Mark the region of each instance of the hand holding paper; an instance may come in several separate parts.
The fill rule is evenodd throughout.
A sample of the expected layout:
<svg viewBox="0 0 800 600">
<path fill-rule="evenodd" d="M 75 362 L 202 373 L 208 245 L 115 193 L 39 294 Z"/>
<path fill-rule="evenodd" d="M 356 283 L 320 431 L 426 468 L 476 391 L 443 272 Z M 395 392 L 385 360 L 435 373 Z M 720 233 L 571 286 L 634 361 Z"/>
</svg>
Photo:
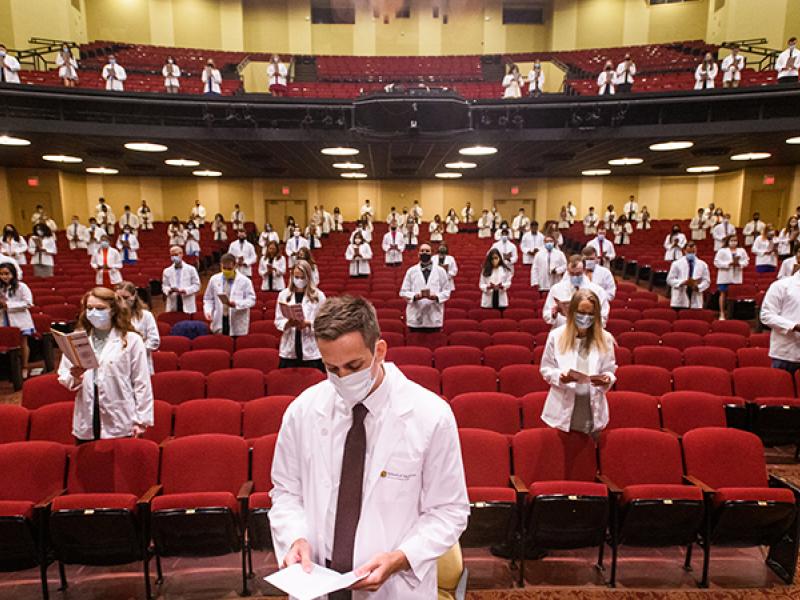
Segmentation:
<svg viewBox="0 0 800 600">
<path fill-rule="evenodd" d="M 313 564 L 310 573 L 305 572 L 299 562 L 280 570 L 264 578 L 267 582 L 290 595 L 298 600 L 311 600 L 338 590 L 344 589 L 349 587 L 370 573 L 365 573 L 359 577 L 352 572 L 341 574 L 335 571 Z"/>
</svg>

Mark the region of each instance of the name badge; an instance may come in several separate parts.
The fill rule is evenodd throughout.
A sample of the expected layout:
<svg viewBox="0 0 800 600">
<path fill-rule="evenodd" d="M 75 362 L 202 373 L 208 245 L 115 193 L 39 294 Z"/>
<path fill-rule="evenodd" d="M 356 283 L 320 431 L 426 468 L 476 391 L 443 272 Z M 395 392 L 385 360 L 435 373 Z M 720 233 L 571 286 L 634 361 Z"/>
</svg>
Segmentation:
<svg viewBox="0 0 800 600">
<path fill-rule="evenodd" d="M 391 471 L 383 470 L 380 474 L 381 478 L 385 478 L 390 480 L 401 481 L 409 481 L 415 477 L 417 477 L 415 473 L 408 474 L 400 473 L 395 471 Z"/>
</svg>

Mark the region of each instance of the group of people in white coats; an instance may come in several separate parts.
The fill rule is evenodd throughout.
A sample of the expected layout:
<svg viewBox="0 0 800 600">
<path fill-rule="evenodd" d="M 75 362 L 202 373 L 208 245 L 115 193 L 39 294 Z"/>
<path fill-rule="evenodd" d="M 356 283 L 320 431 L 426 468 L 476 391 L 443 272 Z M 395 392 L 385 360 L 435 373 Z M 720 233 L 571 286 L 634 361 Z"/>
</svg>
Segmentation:
<svg viewBox="0 0 800 600">
<path fill-rule="evenodd" d="M 538 97 L 542 95 L 545 82 L 545 76 L 540 61 L 536 60 L 531 66 L 530 70 L 527 77 L 522 76 L 518 65 L 512 63 L 507 66 L 507 73 L 502 80 L 503 94 L 502 99 L 511 99 L 520 98 L 524 95 L 531 97 Z"/>
<path fill-rule="evenodd" d="M 597 78 L 598 95 L 613 95 L 617 93 L 630 93 L 634 83 L 637 70 L 636 65 L 630 54 L 626 53 L 622 61 L 615 67 L 611 60 L 606 61 L 603 69 Z"/>
</svg>

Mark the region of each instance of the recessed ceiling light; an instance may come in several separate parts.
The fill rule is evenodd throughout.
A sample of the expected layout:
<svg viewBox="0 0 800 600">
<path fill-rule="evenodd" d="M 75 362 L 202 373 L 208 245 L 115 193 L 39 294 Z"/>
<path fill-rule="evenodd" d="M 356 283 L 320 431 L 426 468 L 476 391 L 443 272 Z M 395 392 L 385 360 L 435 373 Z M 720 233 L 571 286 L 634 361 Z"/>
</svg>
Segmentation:
<svg viewBox="0 0 800 600">
<path fill-rule="evenodd" d="M 592 169 L 590 170 L 583 170 L 581 175 L 588 176 L 603 176 L 611 174 L 611 169 Z"/>
<path fill-rule="evenodd" d="M 695 144 L 689 141 L 671 141 L 669 142 L 656 143 L 649 146 L 650 150 L 655 151 L 667 151 L 680 150 L 690 148 Z"/>
<path fill-rule="evenodd" d="M 447 163 L 446 162 L 445 167 L 449 169 L 471 169 L 477 167 L 477 163 L 472 162 L 460 161 Z"/>
<path fill-rule="evenodd" d="M 51 162 L 64 163 L 69 163 L 73 164 L 82 163 L 83 159 L 79 157 L 64 155 L 47 154 L 42 156 L 43 160 Z"/>
<path fill-rule="evenodd" d="M 339 175 L 344 178 L 357 179 L 364 179 L 368 177 L 367 173 L 359 172 L 344 172 Z"/>
<path fill-rule="evenodd" d="M 206 169 L 207 170 L 197 170 L 192 172 L 193 176 L 204 177 L 219 177 L 223 175 L 221 171 L 210 170 Z"/>
<path fill-rule="evenodd" d="M 741 161 L 760 160 L 769 158 L 772 156 L 771 153 L 765 152 L 752 152 L 746 153 L 738 154 L 731 156 L 731 160 L 737 161 Z"/>
<path fill-rule="evenodd" d="M 620 158 L 609 160 L 607 164 L 614 166 L 630 166 L 642 164 L 644 160 L 640 158 L 624 157 L 625 158 Z"/>
<path fill-rule="evenodd" d="M 349 147 L 328 147 L 321 150 L 321 154 L 332 156 L 351 156 L 359 154 L 360 151 L 358 149 Z"/>
<path fill-rule="evenodd" d="M 179 158 L 180 159 L 169 159 L 165 160 L 165 164 L 170 166 L 185 167 L 194 167 L 199 166 L 200 162 L 195 160 Z"/>
<path fill-rule="evenodd" d="M 364 168 L 364 164 L 360 163 L 352 162 L 343 162 L 335 163 L 331 166 L 338 169 L 351 169 L 355 170 Z"/>
<path fill-rule="evenodd" d="M 439 172 L 435 173 L 435 177 L 443 179 L 453 179 L 460 178 L 464 175 L 459 172 Z"/>
<path fill-rule="evenodd" d="M 792 137 L 787 139 L 786 142 L 788 144 L 795 145 L 800 144 L 800 136 L 796 136 L 798 137 Z"/>
<path fill-rule="evenodd" d="M 689 173 L 707 173 L 719 171 L 720 167 L 715 165 L 706 165 L 704 166 L 700 166 L 690 167 L 685 170 Z"/>
<path fill-rule="evenodd" d="M 102 167 L 90 167 L 85 169 L 87 173 L 105 175 L 114 175 L 120 173 L 117 169 Z"/>
<path fill-rule="evenodd" d="M 481 156 L 492 155 L 498 152 L 496 147 L 476 145 L 473 146 L 462 148 L 458 152 L 462 155 L 469 156 Z"/>
<path fill-rule="evenodd" d="M 21 138 L 4 135 L 0 135 L 0 145 L 9 146 L 27 146 L 31 144 L 29 140 Z"/>
<path fill-rule="evenodd" d="M 124 147 L 129 150 L 145 152 L 164 152 L 168 150 L 167 146 L 160 144 L 145 142 L 131 142 L 124 144 Z"/>
</svg>

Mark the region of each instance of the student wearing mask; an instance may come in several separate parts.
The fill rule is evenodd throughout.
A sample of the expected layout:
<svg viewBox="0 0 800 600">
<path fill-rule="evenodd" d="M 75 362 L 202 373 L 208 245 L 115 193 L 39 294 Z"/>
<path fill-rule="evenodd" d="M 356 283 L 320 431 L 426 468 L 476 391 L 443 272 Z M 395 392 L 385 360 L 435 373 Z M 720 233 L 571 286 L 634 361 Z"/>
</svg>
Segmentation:
<svg viewBox="0 0 800 600">
<path fill-rule="evenodd" d="M 206 320 L 210 322 L 212 333 L 236 337 L 246 335 L 249 329 L 250 310 L 256 303 L 256 295 L 250 278 L 235 270 L 237 258 L 231 254 L 224 254 L 220 261 L 221 271 L 210 278 L 204 296 L 203 309 Z"/>
<path fill-rule="evenodd" d="M 284 278 L 287 268 L 285 257 L 281 255 L 278 242 L 272 240 L 268 242 L 263 255 L 259 263 L 259 273 L 262 278 L 262 291 L 282 291 L 285 287 L 285 282 Z"/>
<path fill-rule="evenodd" d="M 524 208 L 520 208 L 517 215 L 514 218 L 512 222 L 512 231 L 514 239 L 517 242 L 521 241 L 522 236 L 530 224 L 530 220 L 525 213 Z"/>
<path fill-rule="evenodd" d="M 288 69 L 286 65 L 281 62 L 279 55 L 273 54 L 267 69 L 267 75 L 269 91 L 274 96 L 282 96 L 286 94 L 286 89 L 288 77 Z"/>
<path fill-rule="evenodd" d="M 439 243 L 443 241 L 444 225 L 439 214 L 436 214 L 432 220 L 429 225 L 429 241 L 433 243 Z"/>
<path fill-rule="evenodd" d="M 5 327 L 15 327 L 20 329 L 22 336 L 21 346 L 22 362 L 22 377 L 26 379 L 28 375 L 29 347 L 28 338 L 35 334 L 35 328 L 30 311 L 34 304 L 31 289 L 19 280 L 18 265 L 9 262 L 4 258 L 0 257 L 0 323 Z"/>
<path fill-rule="evenodd" d="M 664 241 L 663 246 L 665 250 L 664 260 L 670 262 L 678 259 L 683 256 L 683 250 L 686 246 L 687 242 L 686 237 L 681 231 L 680 226 L 676 224 L 672 228 L 671 233 L 667 235 Z"/>
<path fill-rule="evenodd" d="M 502 86 L 504 90 L 503 99 L 517 99 L 522 97 L 522 90 L 524 87 L 524 79 L 521 75 L 518 66 L 514 64 L 510 64 L 508 68 L 508 72 L 504 77 L 502 81 Z"/>
<path fill-rule="evenodd" d="M 194 222 L 195 227 L 200 228 L 205 226 L 206 217 L 207 213 L 206 208 L 201 204 L 199 200 L 196 200 L 194 205 L 191 210 L 190 215 L 190 221 Z"/>
<path fill-rule="evenodd" d="M 601 300 L 590 289 L 580 289 L 570 300 L 564 324 L 552 330 L 548 336 L 540 368 L 542 377 L 551 386 L 540 418 L 551 427 L 567 432 L 574 431 L 595 435 L 607 426 L 609 418 L 608 404 L 606 394 L 615 383 L 616 364 L 613 337 L 602 327 Z M 587 375 L 588 379 L 582 381 L 576 378 L 575 373 Z"/>
<path fill-rule="evenodd" d="M 738 46 L 733 46 L 729 55 L 722 61 L 721 68 L 723 75 L 723 88 L 738 88 L 741 80 L 742 72 L 745 68 L 746 64 L 745 59 L 739 52 Z"/>
<path fill-rule="evenodd" d="M 595 250 L 600 265 L 610 269 L 611 262 L 616 258 L 616 254 L 614 246 L 606 237 L 606 229 L 604 224 L 600 223 L 597 228 L 597 236 L 586 244 Z"/>
<path fill-rule="evenodd" d="M 777 82 L 780 84 L 793 84 L 798 82 L 798 74 L 800 67 L 800 52 L 797 48 L 797 37 L 790 37 L 787 43 L 787 49 L 782 52 L 775 61 L 775 69 L 777 72 Z"/>
<path fill-rule="evenodd" d="M 344 230 L 343 225 L 344 221 L 343 216 L 338 206 L 334 208 L 332 216 L 332 232 L 343 232 Z"/>
<path fill-rule="evenodd" d="M 619 63 L 616 70 L 616 91 L 622 94 L 631 93 L 634 82 L 634 77 L 636 74 L 636 66 L 630 54 L 626 54 L 622 62 Z"/>
<path fill-rule="evenodd" d="M 458 267 L 454 257 L 448 254 L 448 246 L 445 244 L 441 244 L 437 250 L 438 257 L 434 260 L 435 264 L 444 269 L 447 273 L 450 285 L 450 292 L 452 293 L 455 289 L 455 278 L 458 273 Z"/>
<path fill-rule="evenodd" d="M 401 232 L 398 231 L 398 226 L 396 221 L 391 221 L 389 231 L 384 236 L 382 242 L 382 248 L 385 254 L 385 265 L 392 267 L 399 267 L 402 263 L 402 254 L 405 248 L 405 239 Z"/>
<path fill-rule="evenodd" d="M 695 90 L 701 90 L 714 89 L 715 85 L 715 80 L 718 74 L 719 69 L 711 53 L 707 52 L 702 62 L 697 67 L 695 71 Z"/>
<path fill-rule="evenodd" d="M 598 222 L 598 217 L 595 211 L 594 207 L 589 207 L 589 211 L 583 220 L 584 231 L 584 235 L 590 236 L 591 235 L 595 235 Z"/>
<path fill-rule="evenodd" d="M 779 259 L 784 260 L 793 255 L 800 246 L 800 226 L 797 225 L 800 218 L 796 215 L 792 215 L 788 220 L 786 226 L 781 230 L 777 239 Z"/>
<path fill-rule="evenodd" d="M 0 251 L 1 253 L 14 259 L 17 264 L 27 264 L 27 255 L 28 245 L 24 239 L 20 236 L 14 225 L 10 224 L 6 224 L 3 230 L 3 236 L 0 242 Z M 82 241 L 83 246 L 77 245 L 82 242 L 77 242 L 75 247 L 81 248 L 86 248 L 85 241 Z M 80 226 L 79 233 L 85 232 L 86 227 Z M 74 216 L 73 222 L 78 218 Z"/>
<path fill-rule="evenodd" d="M 462 222 L 468 225 L 475 221 L 475 214 L 470 202 L 467 202 L 465 206 L 461 211 L 461 218 Z"/>
<path fill-rule="evenodd" d="M 91 258 L 91 266 L 96 272 L 95 282 L 97 286 L 101 286 L 112 288 L 123 280 L 120 271 L 123 267 L 122 257 L 117 249 L 111 247 L 108 235 L 102 235 L 100 243 L 100 247 L 96 254 Z"/>
<path fill-rule="evenodd" d="M 652 227 L 651 220 L 651 216 L 648 209 L 646 205 L 643 205 L 638 217 L 637 222 L 637 230 L 650 230 Z"/>
<path fill-rule="evenodd" d="M 140 226 L 139 218 L 134 214 L 133 214 L 129 205 L 125 205 L 123 210 L 123 214 L 118 221 L 121 228 L 128 227 L 134 232 L 138 230 Z"/>
<path fill-rule="evenodd" d="M 482 293 L 481 304 L 481 308 L 504 309 L 508 307 L 508 296 L 507 291 L 510 287 L 512 282 L 512 273 L 505 265 L 499 251 L 495 249 L 491 249 L 485 259 L 480 278 L 479 287 Z"/>
<path fill-rule="evenodd" d="M 615 238 L 614 243 L 617 245 L 630 245 L 631 241 L 631 237 L 633 230 L 632 222 L 628 220 L 625 214 L 622 214 L 616 222 L 613 227 Z"/>
<path fill-rule="evenodd" d="M 366 221 L 371 224 L 374 219 L 375 214 L 374 209 L 371 205 L 369 199 L 366 199 L 363 205 L 361 206 L 359 214 L 362 221 Z"/>
<path fill-rule="evenodd" d="M 356 232 L 353 239 L 346 249 L 345 258 L 349 263 L 349 275 L 353 278 L 367 278 L 370 274 L 370 266 L 369 262 L 373 255 L 370 245 L 364 242 L 363 237 L 359 232 Z"/>
<path fill-rule="evenodd" d="M 245 229 L 245 214 L 241 210 L 239 204 L 235 204 L 234 209 L 231 214 L 230 219 L 233 231 L 237 232 Z"/>
<path fill-rule="evenodd" d="M 75 87 L 78 81 L 78 62 L 73 56 L 69 45 L 64 42 L 60 51 L 56 57 L 56 65 L 58 68 L 59 77 L 62 81 L 65 87 Z"/>
<path fill-rule="evenodd" d="M 322 248 L 321 239 L 321 228 L 317 222 L 311 221 L 305 230 L 305 237 L 308 242 L 308 245 L 310 249 L 314 250 Z"/>
<path fill-rule="evenodd" d="M 116 245 L 122 256 L 123 265 L 135 265 L 137 261 L 139 246 L 140 248 L 138 238 L 130 226 L 124 226 L 122 233 L 118 236 Z"/>
<path fill-rule="evenodd" d="M 491 247 L 491 249 L 497 249 L 503 259 L 503 261 L 507 268 L 513 270 L 518 260 L 518 251 L 516 245 L 510 238 L 509 229 L 502 229 L 499 241 L 495 242 Z"/>
<path fill-rule="evenodd" d="M 181 71 L 179 67 L 175 62 L 173 56 L 168 56 L 164 65 L 162 68 L 162 75 L 164 79 L 164 86 L 167 94 L 178 94 L 180 90 L 180 83 Z"/>
<path fill-rule="evenodd" d="M 258 244 L 263 251 L 267 246 L 270 241 L 274 241 L 278 246 L 280 243 L 280 239 L 276 231 L 274 231 L 270 223 L 265 223 L 264 229 L 260 235 L 259 234 Z"/>
<path fill-rule="evenodd" d="M 478 221 L 478 239 L 487 239 L 492 237 L 492 230 L 494 227 L 494 221 L 487 209 L 483 209 L 481 216 Z"/>
<path fill-rule="evenodd" d="M 420 205 L 418 200 L 414 200 L 414 202 L 410 212 L 410 215 L 415 219 L 417 223 L 421 223 L 423 216 L 423 210 Z"/>
<path fill-rule="evenodd" d="M 183 224 L 179 222 L 177 216 L 173 216 L 167 228 L 168 242 L 171 246 L 177 245 L 183 247 L 186 241 L 186 236 Z"/>
<path fill-rule="evenodd" d="M 154 425 L 154 402 L 145 342 L 130 322 L 130 312 L 123 307 L 113 290 L 97 287 L 88 292 L 83 298 L 77 328 L 86 331 L 99 364 L 95 369 L 85 370 L 71 363 L 66 356 L 62 357 L 58 372 L 59 382 L 68 389 L 76 392 L 72 432 L 78 444 L 101 439 L 142 437 L 147 427 Z"/>
<path fill-rule="evenodd" d="M 639 214 L 639 207 L 638 203 L 635 199 L 635 195 L 630 195 L 628 201 L 624 204 L 622 214 L 627 217 L 628 222 L 632 223 L 636 221 Z"/>
<path fill-rule="evenodd" d="M 409 249 L 416 249 L 418 244 L 419 228 L 416 217 L 415 218 L 412 213 L 407 219 L 404 228 L 405 246 Z"/>
<path fill-rule="evenodd" d="M 227 225 L 222 214 L 218 213 L 215 216 L 211 226 L 212 236 L 213 241 L 218 242 L 224 242 L 228 240 L 227 229 Z"/>
<path fill-rule="evenodd" d="M 299 260 L 294 267 L 288 287 L 279 293 L 275 309 L 275 327 L 282 332 L 279 351 L 280 360 L 279 368 L 309 367 L 318 369 L 325 372 L 314 333 L 314 321 L 317 313 L 326 300 L 324 293 L 316 287 L 311 275 L 311 266 L 307 262 Z M 302 305 L 303 320 L 287 319 L 283 314 L 281 304 Z"/>
<path fill-rule="evenodd" d="M 182 312 L 188 314 L 192 314 L 197 311 L 196 304 L 196 294 L 201 290 L 201 284 L 198 272 L 195 267 L 183 262 L 183 249 L 179 246 L 173 246 L 170 250 L 170 257 L 171 265 L 162 271 L 162 292 L 166 299 L 166 312 Z"/>
<path fill-rule="evenodd" d="M 755 212 L 751 221 L 745 224 L 742 232 L 745 236 L 744 241 L 744 245 L 748 247 L 752 246 L 757 236 L 763 232 L 765 226 L 764 222 L 760 220 L 760 213 Z"/>
<path fill-rule="evenodd" d="M 749 263 L 749 259 L 745 250 L 738 247 L 738 240 L 735 234 L 727 239 L 727 245 L 719 249 L 716 253 L 714 263 L 717 269 L 717 287 L 720 293 L 719 298 L 720 315 L 719 320 L 725 320 L 726 316 L 726 303 L 727 295 L 730 285 L 737 285 L 742 283 L 743 279 L 743 270 Z"/>
<path fill-rule="evenodd" d="M 528 75 L 529 96 L 536 98 L 542 95 L 545 79 L 545 75 L 538 60 L 534 62 Z"/>
<path fill-rule="evenodd" d="M 612 61 L 607 61 L 602 72 L 598 76 L 597 80 L 598 94 L 599 96 L 610 95 L 615 95 L 616 90 L 615 89 L 616 75 Z"/>
<path fill-rule="evenodd" d="M 706 262 L 697 257 L 697 249 L 695 241 L 688 241 L 685 247 L 685 255 L 673 261 L 667 276 L 667 286 L 671 289 L 670 306 L 674 309 L 679 310 L 685 308 L 704 308 L 704 293 L 710 286 L 710 272 Z"/>
<path fill-rule="evenodd" d="M 154 230 L 152 212 L 146 201 L 142 199 L 142 205 L 138 208 L 137 213 L 141 226 L 143 230 Z"/>
<path fill-rule="evenodd" d="M 543 248 L 544 242 L 544 238 L 543 234 L 539 232 L 539 225 L 537 221 L 531 221 L 530 228 L 523 236 L 520 245 L 520 249 L 522 253 L 522 262 L 526 265 L 532 265 L 537 252 Z"/>
<path fill-rule="evenodd" d="M 273 489 L 270 522 L 278 565 L 284 567 L 299 563 L 309 571 L 312 564 L 328 564 L 332 570 L 370 575 L 353 585 L 352 590 L 328 596 L 330 600 L 347 597 L 390 600 L 414 598 L 429 599 L 437 596 L 437 559 L 456 543 L 466 525 L 469 509 L 455 420 L 446 401 L 407 379 L 393 364 L 385 363 L 386 343 L 381 337 L 374 308 L 364 299 L 345 296 L 329 299 L 316 316 L 314 328 L 321 356 L 328 372 L 328 380 L 305 391 L 287 408 L 277 443 L 272 470 Z"/>
<path fill-rule="evenodd" d="M 560 208 L 559 214 L 559 219 L 557 225 L 558 229 L 567 229 L 570 227 L 569 218 L 569 214 L 565 205 Z"/>
<path fill-rule="evenodd" d="M 200 242 L 200 232 L 199 230 L 193 221 L 189 221 L 186 226 L 185 235 L 185 244 L 184 248 L 185 254 L 191 261 L 195 263 L 199 262 L 199 258 L 201 253 Z"/>
<path fill-rule="evenodd" d="M 705 212 L 703 208 L 699 208 L 696 215 L 690 222 L 691 239 L 694 241 L 706 240 L 706 231 L 707 227 L 706 223 Z"/>
<path fill-rule="evenodd" d="M 33 235 L 30 236 L 28 244 L 28 251 L 31 256 L 31 261 L 34 271 L 34 276 L 48 278 L 53 276 L 54 262 L 54 258 L 57 253 L 56 239 L 50 228 L 46 225 L 41 223 L 34 227 Z"/>
<path fill-rule="evenodd" d="M 569 258 L 565 277 L 550 288 L 542 310 L 544 320 L 554 328 L 560 327 L 566 323 L 567 309 L 574 294 L 581 289 L 588 289 L 596 295 L 599 302 L 603 328 L 607 321 L 610 309 L 608 298 L 602 288 L 590 280 L 585 274 L 583 259 L 581 255 L 574 255 Z"/>
<path fill-rule="evenodd" d="M 610 304 L 616 296 L 616 283 L 610 270 L 598 263 L 596 253 L 593 247 L 585 246 L 581 253 L 584 263 L 584 274 L 590 281 L 603 289 Z"/>
<path fill-rule="evenodd" d="M 310 265 L 311 271 L 311 279 L 315 286 L 319 288 L 320 276 L 318 266 L 312 255 L 311 251 L 308 247 L 300 248 L 297 258 L 298 261 L 305 261 Z"/>
<path fill-rule="evenodd" d="M 459 219 L 454 209 L 452 207 L 448 212 L 445 222 L 445 227 L 446 233 L 451 234 L 457 234 L 459 230 Z"/>
<path fill-rule="evenodd" d="M 795 255 L 784 260 L 781 264 L 777 279 L 782 279 L 793 275 L 800 270 L 800 247 L 799 245 L 795 254 Z"/>
<path fill-rule="evenodd" d="M 301 232 L 299 227 L 295 227 L 291 237 L 285 244 L 285 251 L 287 258 L 287 264 L 289 268 L 292 268 L 298 259 L 298 256 L 301 249 L 310 247 L 307 239 L 301 236 Z"/>
<path fill-rule="evenodd" d="M 241 230 L 237 232 L 237 239 L 231 243 L 227 252 L 235 258 L 237 271 L 248 278 L 252 277 L 252 266 L 258 262 L 258 256 L 252 243 L 247 240 L 246 233 Z"/>
<path fill-rule="evenodd" d="M 507 236 L 511 237 L 511 228 L 508 222 L 504 219 L 496 226 L 493 237 L 495 241 L 499 241 L 504 231 L 508 232 Z"/>
<path fill-rule="evenodd" d="M 550 235 L 545 235 L 543 249 L 536 254 L 531 270 L 531 287 L 537 287 L 540 293 L 549 291 L 553 285 L 562 279 L 567 267 L 567 259 L 563 252 L 555 246 L 554 238 Z"/>
<path fill-rule="evenodd" d="M 406 323 L 410 331 L 432 332 L 440 330 L 443 325 L 444 315 L 444 305 L 450 296 L 450 286 L 448 276 L 444 269 L 434 264 L 432 260 L 430 245 L 423 243 L 419 249 L 419 263 L 409 268 L 405 274 L 399 295 L 407 301 L 406 316 Z"/>
<path fill-rule="evenodd" d="M 800 271 L 774 282 L 769 287 L 762 303 L 760 317 L 763 324 L 770 328 L 770 344 L 769 355 L 772 361 L 772 367 L 785 370 L 794 375 L 800 368 Z"/>
<path fill-rule="evenodd" d="M 202 70 L 201 79 L 203 86 L 203 93 L 206 95 L 221 95 L 221 89 L 222 77 L 219 70 L 216 68 L 213 60 L 209 59 L 206 64 L 206 67 Z"/>
<path fill-rule="evenodd" d="M 283 239 L 284 243 L 288 243 L 292 239 L 296 226 L 294 218 L 291 216 L 287 216 L 287 224 L 285 228 L 284 233 Z"/>
<path fill-rule="evenodd" d="M 727 246 L 727 242 L 731 237 L 735 237 L 736 233 L 735 227 L 730 222 L 730 214 L 725 214 L 721 222 L 714 226 L 712 230 L 712 236 L 714 240 L 714 250 L 717 251 L 723 247 Z"/>
<path fill-rule="evenodd" d="M 154 373 L 152 353 L 158 350 L 161 341 L 155 317 L 147 308 L 145 304 L 139 296 L 136 286 L 132 282 L 124 281 L 116 286 L 116 293 L 121 303 L 129 309 L 131 317 L 131 324 L 144 340 L 150 373 Z"/>
<path fill-rule="evenodd" d="M 778 266 L 778 258 L 777 249 L 774 238 L 775 232 L 771 225 L 767 225 L 753 243 L 751 251 L 755 257 L 756 272 L 762 273 L 775 272 Z"/>
<path fill-rule="evenodd" d="M 351 234 L 349 240 L 352 244 L 356 232 L 360 232 L 364 241 L 368 243 L 372 243 L 372 232 L 369 225 L 366 221 L 357 221 L 356 226 L 354 230 Z"/>
<path fill-rule="evenodd" d="M 105 89 L 108 91 L 124 91 L 124 83 L 127 79 L 127 75 L 126 71 L 122 66 L 118 64 L 115 55 L 112 54 L 108 56 L 108 62 L 103 68 L 101 74 L 102 78 L 106 83 Z"/>
<path fill-rule="evenodd" d="M 603 220 L 606 230 L 613 230 L 613 227 L 616 222 L 617 218 L 617 214 L 613 204 L 609 204 L 605 212 Z"/>
</svg>

